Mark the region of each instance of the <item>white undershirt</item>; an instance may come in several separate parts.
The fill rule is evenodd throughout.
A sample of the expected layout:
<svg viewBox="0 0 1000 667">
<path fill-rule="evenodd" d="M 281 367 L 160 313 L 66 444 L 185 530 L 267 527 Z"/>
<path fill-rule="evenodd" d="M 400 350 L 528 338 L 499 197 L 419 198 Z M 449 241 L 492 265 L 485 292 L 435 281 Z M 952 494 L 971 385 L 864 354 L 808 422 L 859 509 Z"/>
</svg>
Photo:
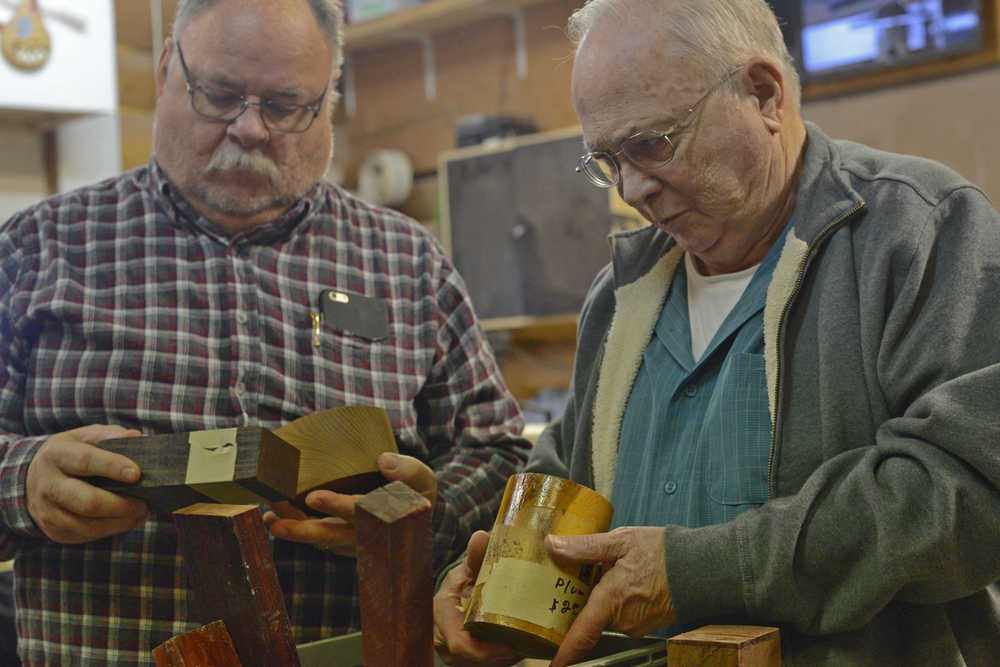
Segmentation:
<svg viewBox="0 0 1000 667">
<path fill-rule="evenodd" d="M 711 340 L 729 313 L 739 300 L 752 278 L 759 264 L 735 273 L 707 276 L 700 274 L 695 266 L 690 253 L 685 252 L 685 260 L 692 354 L 695 361 L 699 360 Z"/>
</svg>

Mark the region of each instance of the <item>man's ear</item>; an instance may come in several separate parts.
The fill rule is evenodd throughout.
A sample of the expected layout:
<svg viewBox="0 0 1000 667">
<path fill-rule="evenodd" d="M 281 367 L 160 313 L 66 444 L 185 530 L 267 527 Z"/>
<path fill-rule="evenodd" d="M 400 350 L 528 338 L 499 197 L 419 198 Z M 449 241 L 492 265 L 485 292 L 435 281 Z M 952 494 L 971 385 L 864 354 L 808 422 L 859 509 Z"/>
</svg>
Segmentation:
<svg viewBox="0 0 1000 667">
<path fill-rule="evenodd" d="M 156 89 L 156 98 L 160 97 L 165 86 L 174 44 L 172 37 L 167 37 L 164 42 L 155 73 Z"/>
<path fill-rule="evenodd" d="M 756 99 L 758 108 L 764 121 L 773 131 L 779 128 L 786 112 L 785 82 L 781 70 L 770 60 L 763 58 L 757 58 L 749 62 L 746 70 L 750 88 L 750 94 Z"/>
</svg>

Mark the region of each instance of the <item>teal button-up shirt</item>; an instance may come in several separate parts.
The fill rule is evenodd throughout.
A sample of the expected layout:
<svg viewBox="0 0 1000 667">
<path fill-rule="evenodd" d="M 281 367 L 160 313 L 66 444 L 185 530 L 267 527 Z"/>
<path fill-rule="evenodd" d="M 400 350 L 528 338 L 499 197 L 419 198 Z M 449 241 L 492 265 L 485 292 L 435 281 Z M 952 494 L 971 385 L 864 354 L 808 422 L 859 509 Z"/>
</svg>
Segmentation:
<svg viewBox="0 0 1000 667">
<path fill-rule="evenodd" d="M 646 350 L 624 414 L 612 499 L 614 509 L 613 526 L 674 524 L 695 527 L 725 522 L 766 500 L 771 428 L 767 397 L 763 339 L 763 312 L 768 287 L 783 244 L 783 235 L 770 251 L 697 363 L 692 356 L 684 263 L 679 266 L 653 335 Z"/>
</svg>

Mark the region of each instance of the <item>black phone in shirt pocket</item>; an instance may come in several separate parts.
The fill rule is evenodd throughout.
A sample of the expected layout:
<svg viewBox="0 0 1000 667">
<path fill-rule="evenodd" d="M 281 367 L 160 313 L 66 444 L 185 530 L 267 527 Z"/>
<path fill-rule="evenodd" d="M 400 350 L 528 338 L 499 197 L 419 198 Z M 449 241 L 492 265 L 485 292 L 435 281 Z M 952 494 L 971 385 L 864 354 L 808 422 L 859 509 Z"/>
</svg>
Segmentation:
<svg viewBox="0 0 1000 667">
<path fill-rule="evenodd" d="M 320 296 L 320 311 L 323 315 L 324 326 L 352 335 L 373 341 L 380 341 L 389 337 L 389 316 L 387 302 L 381 299 L 347 291 L 330 289 L 323 291 Z"/>
</svg>

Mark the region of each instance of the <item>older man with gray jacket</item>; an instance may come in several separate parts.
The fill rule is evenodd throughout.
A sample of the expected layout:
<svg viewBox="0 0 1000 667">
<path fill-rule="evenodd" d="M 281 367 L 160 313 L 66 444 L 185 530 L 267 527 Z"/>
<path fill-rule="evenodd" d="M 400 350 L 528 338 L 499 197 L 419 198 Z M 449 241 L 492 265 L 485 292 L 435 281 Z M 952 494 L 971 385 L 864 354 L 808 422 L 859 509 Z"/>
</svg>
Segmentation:
<svg viewBox="0 0 1000 667">
<path fill-rule="evenodd" d="M 527 468 L 573 478 L 608 496 L 615 503 L 614 531 L 601 535 L 547 539 L 548 552 L 558 560 L 604 563 L 605 571 L 551 664 L 564 666 L 580 658 L 606 627 L 632 634 L 674 631 L 678 624 L 734 622 L 781 626 L 785 665 L 988 665 L 1000 654 L 1000 361 L 1000 214 L 982 191 L 941 164 L 831 139 L 800 117 L 798 82 L 773 15 L 762 0 L 592 0 L 572 17 L 570 29 L 578 42 L 572 92 L 588 149 L 577 167 L 598 186 L 615 187 L 652 225 L 612 237 L 613 261 L 595 280 L 581 315 L 573 384 L 565 415 L 542 434 Z M 469 556 L 443 582 L 436 607 L 440 652 L 447 659 L 485 659 L 503 650 L 465 635 L 445 604 L 468 593 L 486 540 L 480 533 L 470 541 Z"/>
</svg>

